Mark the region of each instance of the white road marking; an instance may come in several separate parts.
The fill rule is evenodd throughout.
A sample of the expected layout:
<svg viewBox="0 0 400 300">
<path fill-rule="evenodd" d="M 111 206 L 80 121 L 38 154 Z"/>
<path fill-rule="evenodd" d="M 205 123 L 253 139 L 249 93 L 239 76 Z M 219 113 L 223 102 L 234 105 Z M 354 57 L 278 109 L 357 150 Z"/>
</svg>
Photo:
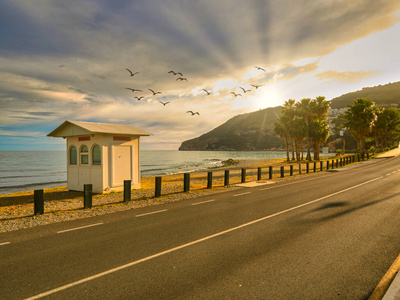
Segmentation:
<svg viewBox="0 0 400 300">
<path fill-rule="evenodd" d="M 386 176 L 388 176 L 392 174 L 393 173 L 390 173 L 386 174 Z"/>
<path fill-rule="evenodd" d="M 10 242 L 2 242 L 4 243 L 0 243 L 0 246 L 10 244 Z"/>
<path fill-rule="evenodd" d="M 105 224 L 101 222 L 99 223 L 93 224 L 79 227 L 68 229 L 56 232 L 59 233 L 64 233 L 66 232 L 78 230 L 87 228 L 100 225 Z"/>
<path fill-rule="evenodd" d="M 354 186 L 348 188 L 325 196 L 308 202 L 273 214 L 264 217 L 217 233 L 182 245 L 166 250 L 144 258 L 134 261 L 129 263 L 94 275 L 62 286 L 37 295 L 30 297 L 25 300 L 32 300 L 41 298 L 73 287 L 78 285 L 107 275 L 133 266 L 176 251 L 211 239 L 220 236 L 249 226 L 281 215 L 294 210 L 313 204 L 322 200 L 342 193 L 356 188 L 380 179 L 384 176 L 379 177 Z"/>
<path fill-rule="evenodd" d="M 240 196 L 252 193 L 250 192 L 243 192 L 245 193 L 242 193 L 238 194 L 232 196 L 234 197 Z"/>
<path fill-rule="evenodd" d="M 212 199 L 210 200 L 199 202 L 190 204 L 193 206 L 207 203 L 212 202 L 216 201 L 214 200 L 216 199 Z"/>
<path fill-rule="evenodd" d="M 155 214 L 167 211 L 167 209 L 163 209 L 165 210 L 153 211 L 155 212 L 146 213 L 138 215 L 134 216 L 136 217 L 138 217 L 145 216 Z"/>
</svg>

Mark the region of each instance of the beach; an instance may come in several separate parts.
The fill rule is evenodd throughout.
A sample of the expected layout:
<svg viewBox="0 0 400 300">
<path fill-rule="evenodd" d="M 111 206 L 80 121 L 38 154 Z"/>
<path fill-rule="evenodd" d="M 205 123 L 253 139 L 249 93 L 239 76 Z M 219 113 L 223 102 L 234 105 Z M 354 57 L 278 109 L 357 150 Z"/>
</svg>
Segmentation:
<svg viewBox="0 0 400 300">
<path fill-rule="evenodd" d="M 262 180 L 269 180 L 269 166 L 273 166 L 274 177 L 272 181 L 293 179 L 297 176 L 288 176 L 289 167 L 285 167 L 287 176 L 280 178 L 280 167 L 290 164 L 283 159 L 245 159 L 237 160 L 237 164 L 198 171 L 191 173 L 190 192 L 183 193 L 183 174 L 166 175 L 162 177 L 162 197 L 154 198 L 155 184 L 155 177 L 141 177 L 141 189 L 132 190 L 131 202 L 123 202 L 123 192 L 113 192 L 106 194 L 93 194 L 93 209 L 83 209 L 83 192 L 67 191 L 66 186 L 44 189 L 45 214 L 33 216 L 33 191 L 22 192 L 0 195 L 0 232 L 4 232 L 41 225 L 83 218 L 110 213 L 173 202 L 209 194 L 222 192 L 233 189 L 238 189 L 237 184 L 241 183 L 241 169 L 246 167 L 246 182 L 257 181 L 257 168 L 262 167 Z M 213 171 L 212 189 L 207 189 L 207 175 L 209 171 Z M 229 187 L 224 187 L 224 176 L 225 170 L 230 170 Z M 293 163 L 294 175 L 298 174 L 298 163 Z M 303 162 L 302 167 L 304 174 L 306 166 Z"/>
</svg>

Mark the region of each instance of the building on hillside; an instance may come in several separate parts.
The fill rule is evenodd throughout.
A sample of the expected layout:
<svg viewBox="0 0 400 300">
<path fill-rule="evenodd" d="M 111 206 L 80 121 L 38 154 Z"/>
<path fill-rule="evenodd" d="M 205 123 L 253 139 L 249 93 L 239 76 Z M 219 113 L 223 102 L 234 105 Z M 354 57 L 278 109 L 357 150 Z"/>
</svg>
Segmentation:
<svg viewBox="0 0 400 300">
<path fill-rule="evenodd" d="M 140 188 L 140 137 L 152 135 L 151 133 L 126 125 L 98 123 L 67 120 L 46 136 L 66 138 L 67 160 L 67 188 L 70 190 L 83 191 L 84 184 L 92 184 L 93 193 L 101 193 L 122 190 L 124 185 L 124 180 L 131 180 L 132 188 Z"/>
</svg>

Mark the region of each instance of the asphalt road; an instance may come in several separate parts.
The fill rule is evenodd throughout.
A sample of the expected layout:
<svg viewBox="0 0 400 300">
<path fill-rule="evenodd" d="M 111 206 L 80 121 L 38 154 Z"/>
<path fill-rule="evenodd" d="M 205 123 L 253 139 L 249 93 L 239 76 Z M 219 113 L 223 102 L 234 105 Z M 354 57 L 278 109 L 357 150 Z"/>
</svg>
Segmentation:
<svg viewBox="0 0 400 300">
<path fill-rule="evenodd" d="M 68 222 L 55 224 L 0 234 L 0 299 L 46 298 L 51 299 L 367 299 L 400 252 L 400 158 L 390 158 L 377 163 L 335 172 L 300 178 L 285 182 L 237 190 L 179 202 Z"/>
</svg>

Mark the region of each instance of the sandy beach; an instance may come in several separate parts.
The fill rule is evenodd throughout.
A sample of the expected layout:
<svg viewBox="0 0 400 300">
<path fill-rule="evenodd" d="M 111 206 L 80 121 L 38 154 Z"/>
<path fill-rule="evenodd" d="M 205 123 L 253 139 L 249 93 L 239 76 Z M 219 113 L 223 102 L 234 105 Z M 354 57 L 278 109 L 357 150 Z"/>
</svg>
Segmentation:
<svg viewBox="0 0 400 300">
<path fill-rule="evenodd" d="M 141 189 L 132 191 L 131 201 L 124 203 L 122 192 L 112 192 L 108 194 L 93 194 L 93 209 L 83 209 L 83 192 L 67 191 L 66 186 L 44 189 L 45 214 L 33 216 L 33 191 L 15 193 L 11 194 L 0 195 L 0 232 L 9 231 L 46 224 L 99 215 L 126 210 L 172 202 L 214 193 L 219 193 L 231 189 L 237 189 L 236 184 L 241 183 L 241 169 L 246 168 L 246 182 L 257 181 L 257 168 L 262 167 L 262 180 L 269 180 L 268 166 L 273 166 L 273 181 L 282 180 L 290 180 L 299 175 L 299 163 L 293 163 L 294 176 L 289 177 L 289 163 L 282 159 L 255 159 L 251 160 L 239 160 L 233 165 L 210 169 L 191 173 L 190 192 L 183 193 L 183 174 L 170 175 L 162 176 L 162 197 L 154 198 L 155 186 L 155 177 L 141 177 Z M 207 175 L 209 171 L 213 171 L 212 189 L 207 189 Z M 226 169 L 230 170 L 229 187 L 224 187 L 224 174 Z M 285 178 L 280 178 L 280 166 L 285 166 Z M 306 165 L 304 162 L 301 167 L 305 174 Z"/>
</svg>

